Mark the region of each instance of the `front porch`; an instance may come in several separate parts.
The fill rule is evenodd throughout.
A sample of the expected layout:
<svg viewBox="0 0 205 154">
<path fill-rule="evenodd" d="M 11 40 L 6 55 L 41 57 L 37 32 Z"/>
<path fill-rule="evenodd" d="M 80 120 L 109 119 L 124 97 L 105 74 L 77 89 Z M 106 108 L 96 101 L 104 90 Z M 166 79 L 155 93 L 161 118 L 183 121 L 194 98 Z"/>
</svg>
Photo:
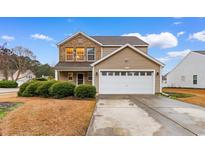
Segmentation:
<svg viewBox="0 0 205 154">
<path fill-rule="evenodd" d="M 90 66 L 91 62 L 59 62 L 55 67 L 55 78 L 56 80 L 69 81 L 77 85 L 82 84 L 92 84 L 92 67 Z"/>
<path fill-rule="evenodd" d="M 65 81 L 69 81 L 77 85 L 82 84 L 92 84 L 92 72 L 90 71 L 57 71 L 56 76 L 57 74 L 57 78 L 55 79 Z"/>
</svg>

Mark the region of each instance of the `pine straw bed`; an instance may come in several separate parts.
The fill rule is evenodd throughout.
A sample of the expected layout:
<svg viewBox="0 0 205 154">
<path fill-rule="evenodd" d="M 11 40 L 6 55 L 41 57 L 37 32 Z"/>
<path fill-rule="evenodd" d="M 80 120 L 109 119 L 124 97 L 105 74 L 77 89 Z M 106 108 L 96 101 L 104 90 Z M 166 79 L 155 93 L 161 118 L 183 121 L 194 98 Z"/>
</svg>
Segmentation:
<svg viewBox="0 0 205 154">
<path fill-rule="evenodd" d="M 95 100 L 80 100 L 58 99 L 50 99 L 34 97 L 30 98 L 17 97 L 16 94 L 7 94 L 9 95 L 0 96 L 0 101 L 19 102 L 25 103 L 23 105 L 16 109 L 8 113 L 0 122 L 0 135 L 14 135 L 23 136 L 21 135 L 32 136 L 41 135 L 45 136 L 49 135 L 50 136 L 67 136 L 76 135 L 78 136 L 85 135 L 95 106 Z"/>
</svg>

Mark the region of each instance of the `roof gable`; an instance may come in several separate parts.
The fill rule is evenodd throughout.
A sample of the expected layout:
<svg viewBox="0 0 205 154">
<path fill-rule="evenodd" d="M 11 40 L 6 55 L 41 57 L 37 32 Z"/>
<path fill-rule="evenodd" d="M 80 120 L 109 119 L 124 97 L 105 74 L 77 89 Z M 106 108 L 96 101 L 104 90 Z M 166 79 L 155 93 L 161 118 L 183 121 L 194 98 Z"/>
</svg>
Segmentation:
<svg viewBox="0 0 205 154">
<path fill-rule="evenodd" d="M 58 46 L 70 40 L 78 35 L 82 35 L 92 41 L 100 45 L 102 45 L 102 44 L 91 37 L 81 32 L 79 32 L 65 39 L 58 43 L 57 44 Z"/>
<path fill-rule="evenodd" d="M 116 50 L 104 57 L 90 65 L 93 66 L 94 66 L 109 58 L 113 55 L 119 52 L 125 48 L 128 47 L 132 49 L 134 49 L 132 50 L 142 55 L 148 59 L 162 66 L 163 66 L 165 65 L 154 58 L 144 53 L 138 49 L 129 44 L 127 44 L 123 46 Z"/>
<path fill-rule="evenodd" d="M 56 44 L 58 45 L 58 46 L 70 40 L 78 35 L 80 35 L 80 34 L 92 41 L 102 46 L 121 46 L 126 44 L 130 44 L 134 46 L 148 46 L 148 43 L 147 43 L 135 36 L 89 36 L 84 33 L 80 32 L 77 33 L 63 40 Z"/>
<path fill-rule="evenodd" d="M 170 71 L 165 75 L 168 75 L 174 71 L 183 64 L 184 61 L 189 58 L 193 58 L 190 56 L 194 55 L 192 54 L 200 56 L 205 56 L 205 54 L 202 54 L 198 51 L 192 51 L 188 53 L 176 66 Z M 201 52 L 203 52 L 202 50 Z M 204 51 L 204 53 L 205 53 L 205 52 Z"/>
</svg>

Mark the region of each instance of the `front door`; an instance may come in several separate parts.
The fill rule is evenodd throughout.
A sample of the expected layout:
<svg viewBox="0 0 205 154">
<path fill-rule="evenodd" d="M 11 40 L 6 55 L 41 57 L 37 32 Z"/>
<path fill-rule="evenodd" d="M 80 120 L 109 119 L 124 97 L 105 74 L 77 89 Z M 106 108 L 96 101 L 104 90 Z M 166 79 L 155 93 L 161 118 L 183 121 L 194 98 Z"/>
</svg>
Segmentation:
<svg viewBox="0 0 205 154">
<path fill-rule="evenodd" d="M 83 74 L 77 74 L 77 85 L 83 84 L 84 83 L 84 79 Z"/>
</svg>

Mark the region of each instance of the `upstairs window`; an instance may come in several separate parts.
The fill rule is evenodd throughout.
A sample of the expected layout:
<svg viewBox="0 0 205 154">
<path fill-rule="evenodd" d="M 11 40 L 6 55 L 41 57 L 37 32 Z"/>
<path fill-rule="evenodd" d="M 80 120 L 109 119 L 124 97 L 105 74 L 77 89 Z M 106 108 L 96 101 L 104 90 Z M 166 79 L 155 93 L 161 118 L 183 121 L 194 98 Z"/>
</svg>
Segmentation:
<svg viewBox="0 0 205 154">
<path fill-rule="evenodd" d="M 193 84 L 195 84 L 196 86 L 197 82 L 197 75 L 193 75 Z"/>
<path fill-rule="evenodd" d="M 95 61 L 95 52 L 94 48 L 87 48 L 87 60 L 90 61 Z"/>
<path fill-rule="evenodd" d="M 76 48 L 76 60 L 79 61 L 84 61 L 85 59 L 85 49 L 83 48 Z"/>
<path fill-rule="evenodd" d="M 66 48 L 66 59 L 67 61 L 71 61 L 74 60 L 74 49 L 72 48 Z"/>
</svg>

